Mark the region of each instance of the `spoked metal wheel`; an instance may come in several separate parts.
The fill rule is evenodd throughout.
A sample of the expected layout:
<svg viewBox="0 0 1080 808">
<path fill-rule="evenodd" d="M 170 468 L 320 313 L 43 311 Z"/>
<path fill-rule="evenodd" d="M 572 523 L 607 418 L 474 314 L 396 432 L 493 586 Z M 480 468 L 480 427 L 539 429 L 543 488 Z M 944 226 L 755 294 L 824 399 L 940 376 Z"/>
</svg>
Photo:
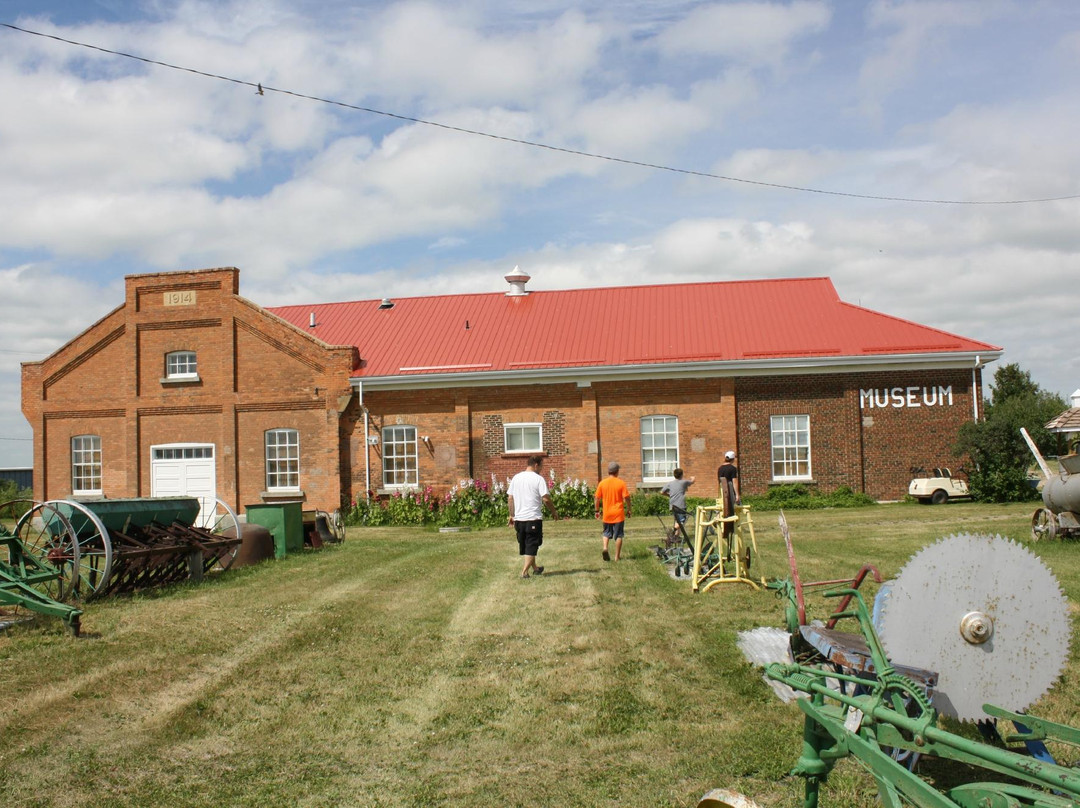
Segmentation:
<svg viewBox="0 0 1080 808">
<path fill-rule="evenodd" d="M 89 599 L 102 592 L 107 584 L 112 571 L 113 553 L 112 543 L 107 530 L 96 514 L 78 502 L 67 500 L 55 500 L 44 503 L 65 516 L 77 539 L 78 563 L 78 575 L 72 586 L 75 594 L 85 599 Z"/>
<path fill-rule="evenodd" d="M 1032 517 L 1031 524 L 1031 531 L 1032 541 L 1038 541 L 1044 538 L 1051 540 L 1055 540 L 1057 533 L 1057 522 L 1056 517 L 1049 509 L 1041 508 L 1036 510 Z"/>
<path fill-rule="evenodd" d="M 76 535 L 69 521 L 51 504 L 25 500 L 14 503 L 17 512 L 25 507 L 26 511 L 18 520 L 14 531 L 25 553 L 33 558 L 46 569 L 55 569 L 58 577 L 38 584 L 34 587 L 54 600 L 63 601 L 71 598 L 77 591 L 79 563 L 79 551 Z"/>
<path fill-rule="evenodd" d="M 223 538 L 235 538 L 240 536 L 239 522 L 235 512 L 227 503 L 220 499 L 212 497 L 199 497 L 201 508 L 197 526 Z M 223 571 L 228 569 L 236 557 L 240 544 L 236 543 L 218 556 L 217 567 Z"/>
</svg>

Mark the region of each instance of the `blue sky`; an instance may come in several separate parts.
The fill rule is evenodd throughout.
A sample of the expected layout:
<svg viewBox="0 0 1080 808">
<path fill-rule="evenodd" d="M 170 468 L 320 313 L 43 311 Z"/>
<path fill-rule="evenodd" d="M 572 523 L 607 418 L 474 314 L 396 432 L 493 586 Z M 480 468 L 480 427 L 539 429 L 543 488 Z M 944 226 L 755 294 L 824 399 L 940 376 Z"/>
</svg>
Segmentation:
<svg viewBox="0 0 1080 808">
<path fill-rule="evenodd" d="M 864 195 L 986 202 L 1080 195 L 1080 5 L 1057 2 L 585 2 L 465 0 L 457 2 L 107 0 L 51 3 L 0 1 L 0 23 L 274 88 L 259 97 L 249 85 L 198 76 L 0 27 L 0 378 L 0 466 L 31 464 L 31 432 L 19 409 L 19 363 L 43 358 L 121 302 L 124 274 L 227 265 L 241 268 L 241 294 L 264 305 L 503 289 L 502 275 L 517 264 L 532 274 L 532 288 L 829 275 L 846 301 L 999 345 L 1047 389 L 1067 395 L 1080 386 L 1079 199 L 1027 204 L 922 204 L 783 190 L 578 157 L 296 98 L 282 90 L 553 146 L 756 181 Z"/>
</svg>

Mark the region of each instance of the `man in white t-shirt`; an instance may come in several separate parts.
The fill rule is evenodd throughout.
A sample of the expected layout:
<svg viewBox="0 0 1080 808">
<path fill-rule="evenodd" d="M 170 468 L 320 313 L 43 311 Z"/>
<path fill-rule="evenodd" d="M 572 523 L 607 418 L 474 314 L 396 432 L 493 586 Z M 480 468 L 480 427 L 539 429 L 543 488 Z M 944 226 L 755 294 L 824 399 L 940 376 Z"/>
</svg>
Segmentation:
<svg viewBox="0 0 1080 808">
<path fill-rule="evenodd" d="M 530 568 L 537 575 L 543 574 L 544 566 L 536 566 L 536 556 L 543 541 L 543 509 L 546 505 L 554 519 L 558 519 L 558 515 L 541 472 L 544 458 L 534 454 L 528 458 L 527 468 L 513 477 L 508 488 L 509 525 L 515 528 L 519 546 L 519 555 L 523 556 L 525 561 L 520 577 L 526 579 L 530 577 Z"/>
</svg>

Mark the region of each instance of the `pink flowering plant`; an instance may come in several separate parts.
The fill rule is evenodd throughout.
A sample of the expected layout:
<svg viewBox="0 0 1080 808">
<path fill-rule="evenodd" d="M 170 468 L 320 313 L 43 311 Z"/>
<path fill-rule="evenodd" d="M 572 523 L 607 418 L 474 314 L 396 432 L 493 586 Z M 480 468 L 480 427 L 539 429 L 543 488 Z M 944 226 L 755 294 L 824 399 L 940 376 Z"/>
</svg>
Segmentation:
<svg viewBox="0 0 1080 808">
<path fill-rule="evenodd" d="M 441 501 L 438 523 L 444 526 L 464 526 L 487 527 L 507 524 L 508 514 L 506 484 L 498 482 L 493 474 L 490 482 L 469 478 L 460 480 L 446 495 Z"/>
<path fill-rule="evenodd" d="M 409 488 L 396 491 L 387 498 L 379 499 L 374 492 L 368 492 L 368 498 L 359 498 L 353 505 L 346 517 L 347 524 L 354 525 L 380 526 L 389 525 L 423 525 L 432 524 L 437 520 L 439 501 L 431 486 L 421 488 Z"/>
<path fill-rule="evenodd" d="M 594 498 L 595 490 L 584 480 L 567 478 L 556 483 L 553 478 L 548 487 L 554 504 L 561 518 L 591 519 L 594 514 Z"/>
</svg>

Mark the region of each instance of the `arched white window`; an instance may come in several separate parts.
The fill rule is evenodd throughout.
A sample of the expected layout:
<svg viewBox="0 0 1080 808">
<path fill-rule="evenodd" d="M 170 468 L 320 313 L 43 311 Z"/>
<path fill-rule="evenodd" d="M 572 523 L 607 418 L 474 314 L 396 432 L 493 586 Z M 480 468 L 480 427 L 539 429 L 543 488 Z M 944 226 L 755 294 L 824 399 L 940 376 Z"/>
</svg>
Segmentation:
<svg viewBox="0 0 1080 808">
<path fill-rule="evenodd" d="M 418 484 L 417 430 L 415 426 L 399 425 L 383 427 L 382 435 L 383 487 L 397 487 L 414 486 Z"/>
</svg>

